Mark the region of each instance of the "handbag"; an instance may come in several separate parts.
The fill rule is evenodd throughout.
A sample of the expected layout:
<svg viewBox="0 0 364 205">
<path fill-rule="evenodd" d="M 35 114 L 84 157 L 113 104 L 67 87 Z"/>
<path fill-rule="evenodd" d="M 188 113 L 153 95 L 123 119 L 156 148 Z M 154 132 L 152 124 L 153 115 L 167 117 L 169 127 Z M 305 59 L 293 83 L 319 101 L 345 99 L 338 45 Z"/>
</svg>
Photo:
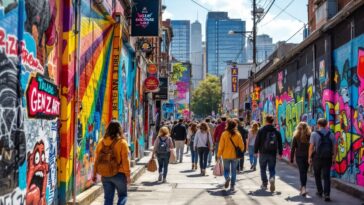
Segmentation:
<svg viewBox="0 0 364 205">
<path fill-rule="evenodd" d="M 244 158 L 244 153 L 240 148 L 235 146 L 234 142 L 232 141 L 231 136 L 229 138 L 235 149 L 236 154 L 236 158 Z"/>
<path fill-rule="evenodd" d="M 158 169 L 157 168 L 156 162 L 154 158 L 153 158 L 151 159 L 150 159 L 149 163 L 148 161 L 147 170 L 150 172 L 154 172 Z"/>
<path fill-rule="evenodd" d="M 223 167 L 221 161 L 218 161 L 214 167 L 213 171 L 213 175 L 216 176 L 223 176 L 223 171 L 224 173 Z"/>
<path fill-rule="evenodd" d="M 175 149 L 171 149 L 170 151 L 170 155 L 169 162 L 170 163 L 172 164 L 176 162 L 176 156 Z"/>
</svg>

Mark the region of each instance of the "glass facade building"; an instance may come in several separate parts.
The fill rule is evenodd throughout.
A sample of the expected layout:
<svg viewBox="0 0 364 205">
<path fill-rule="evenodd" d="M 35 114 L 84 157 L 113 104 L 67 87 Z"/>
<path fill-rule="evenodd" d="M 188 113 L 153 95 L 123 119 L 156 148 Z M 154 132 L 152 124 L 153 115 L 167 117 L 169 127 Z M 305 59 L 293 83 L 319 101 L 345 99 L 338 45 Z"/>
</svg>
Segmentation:
<svg viewBox="0 0 364 205">
<path fill-rule="evenodd" d="M 266 60 L 273 52 L 275 48 L 275 44 L 273 44 L 273 40 L 272 39 L 269 35 L 263 34 L 261 35 L 257 35 L 256 46 L 257 52 L 256 50 L 256 55 L 257 63 L 260 63 Z M 253 62 L 253 46 L 251 41 L 249 41 L 247 47 L 248 62 Z"/>
<path fill-rule="evenodd" d="M 207 73 L 210 74 L 219 76 L 223 74 L 225 68 L 229 61 L 237 62 L 238 64 L 242 64 L 246 62 L 246 56 L 245 43 L 246 35 L 240 34 L 229 35 L 230 30 L 242 32 L 246 32 L 246 27 L 245 22 L 240 19 L 230 19 L 227 12 L 209 12 L 208 14 L 206 26 L 206 56 L 207 60 L 206 64 L 207 68 Z"/>
<path fill-rule="evenodd" d="M 171 22 L 173 33 L 173 37 L 171 47 L 172 56 L 176 59 L 181 62 L 189 62 L 190 60 L 190 21 L 186 20 L 172 20 Z"/>
</svg>

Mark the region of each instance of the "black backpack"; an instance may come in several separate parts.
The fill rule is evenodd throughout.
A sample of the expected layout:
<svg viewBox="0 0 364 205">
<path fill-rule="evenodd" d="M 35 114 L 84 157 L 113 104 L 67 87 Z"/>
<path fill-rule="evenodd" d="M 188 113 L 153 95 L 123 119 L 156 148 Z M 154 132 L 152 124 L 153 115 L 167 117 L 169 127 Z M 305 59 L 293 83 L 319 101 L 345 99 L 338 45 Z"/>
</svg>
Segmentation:
<svg viewBox="0 0 364 205">
<path fill-rule="evenodd" d="M 270 131 L 272 132 L 267 132 L 263 146 L 264 153 L 265 152 L 276 152 L 278 148 L 277 133 L 276 131 Z"/>
<path fill-rule="evenodd" d="M 318 146 L 316 150 L 316 154 L 317 158 L 322 159 L 331 159 L 333 154 L 333 143 L 330 137 L 331 133 L 330 130 L 326 135 L 322 135 L 324 134 L 320 132 L 316 132 L 320 135 L 320 138 L 318 142 Z"/>
<path fill-rule="evenodd" d="M 161 137 L 159 137 L 159 143 L 157 149 L 157 154 L 167 154 L 169 151 L 169 146 L 167 140 L 168 142 L 168 138 L 167 138 L 164 140 L 163 141 Z"/>
</svg>

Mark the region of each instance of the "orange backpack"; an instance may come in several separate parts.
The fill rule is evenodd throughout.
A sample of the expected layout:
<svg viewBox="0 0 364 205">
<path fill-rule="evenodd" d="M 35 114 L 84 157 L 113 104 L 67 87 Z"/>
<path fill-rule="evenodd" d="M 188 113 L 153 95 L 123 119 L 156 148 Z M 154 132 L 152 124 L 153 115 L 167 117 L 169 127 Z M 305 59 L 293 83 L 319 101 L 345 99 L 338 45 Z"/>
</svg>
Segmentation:
<svg viewBox="0 0 364 205">
<path fill-rule="evenodd" d="M 97 174 L 98 174 L 105 177 L 110 177 L 115 176 L 118 172 L 120 164 L 117 161 L 117 159 L 115 155 L 114 146 L 120 139 L 119 137 L 118 139 L 114 139 L 112 143 L 108 146 L 104 145 L 104 141 L 102 141 L 102 148 L 99 153 L 96 160 L 97 160 L 97 166 L 95 167 Z"/>
</svg>

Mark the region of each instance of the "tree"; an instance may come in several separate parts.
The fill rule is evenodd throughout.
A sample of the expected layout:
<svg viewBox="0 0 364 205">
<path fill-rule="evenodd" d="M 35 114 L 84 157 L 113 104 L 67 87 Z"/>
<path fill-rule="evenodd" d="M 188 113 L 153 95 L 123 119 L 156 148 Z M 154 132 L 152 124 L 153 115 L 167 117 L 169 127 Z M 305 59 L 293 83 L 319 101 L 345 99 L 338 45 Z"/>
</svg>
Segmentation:
<svg viewBox="0 0 364 205">
<path fill-rule="evenodd" d="M 219 77 L 208 75 L 207 78 L 200 82 L 199 86 L 193 91 L 191 104 L 192 110 L 196 116 L 204 117 L 210 115 L 212 115 L 211 114 L 213 110 L 216 114 L 217 113 L 221 103 L 221 85 Z"/>
</svg>

